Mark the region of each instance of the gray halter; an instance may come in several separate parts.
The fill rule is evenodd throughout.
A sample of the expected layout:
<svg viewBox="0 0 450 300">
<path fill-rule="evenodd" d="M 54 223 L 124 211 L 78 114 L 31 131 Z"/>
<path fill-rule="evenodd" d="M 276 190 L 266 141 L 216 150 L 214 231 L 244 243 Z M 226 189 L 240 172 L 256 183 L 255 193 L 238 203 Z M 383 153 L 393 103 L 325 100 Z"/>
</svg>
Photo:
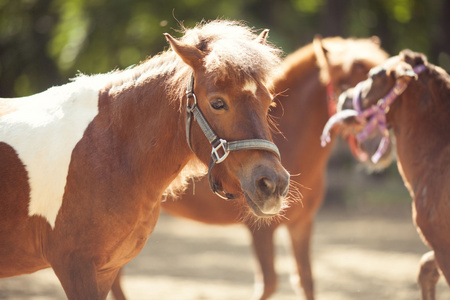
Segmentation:
<svg viewBox="0 0 450 300">
<path fill-rule="evenodd" d="M 187 99 L 187 105 L 186 110 L 187 114 L 186 123 L 186 136 L 187 142 L 191 150 L 193 151 L 190 138 L 190 132 L 192 117 L 193 115 L 205 135 L 212 146 L 211 158 L 208 171 L 208 177 L 211 190 L 220 197 L 224 199 L 235 199 L 234 195 L 229 193 L 225 193 L 222 189 L 219 191 L 217 185 L 212 178 L 211 172 L 214 166 L 224 161 L 230 152 L 245 150 L 261 150 L 268 151 L 276 155 L 280 160 L 280 154 L 276 145 L 268 140 L 260 139 L 250 139 L 234 141 L 227 141 L 218 137 L 205 118 L 197 104 L 197 99 L 194 90 L 194 75 L 192 75 L 186 91 Z M 189 99 L 193 97 L 193 102 L 191 106 L 189 103 Z M 220 194 L 219 192 L 224 192 L 225 195 Z"/>
</svg>

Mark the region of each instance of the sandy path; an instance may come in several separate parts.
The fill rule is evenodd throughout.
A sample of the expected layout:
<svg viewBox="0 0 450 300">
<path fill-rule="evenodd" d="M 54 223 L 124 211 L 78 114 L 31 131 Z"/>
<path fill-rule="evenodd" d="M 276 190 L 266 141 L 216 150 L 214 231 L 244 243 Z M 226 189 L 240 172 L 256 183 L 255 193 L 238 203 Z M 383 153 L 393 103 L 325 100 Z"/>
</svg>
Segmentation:
<svg viewBox="0 0 450 300">
<path fill-rule="evenodd" d="M 376 213 L 364 214 L 327 209 L 320 212 L 316 225 L 313 249 L 314 269 L 316 283 L 317 299 L 343 300 L 354 299 L 385 299 L 408 300 L 420 299 L 416 278 L 419 258 L 427 249 L 419 238 L 407 212 L 410 207 L 405 205 L 403 214 Z M 208 226 L 194 222 L 162 215 L 156 230 L 144 250 L 126 267 L 123 282 L 126 293 L 130 299 L 183 299 L 187 300 L 222 299 L 248 299 L 252 296 L 254 263 L 249 242 L 249 234 L 243 226 Z M 34 274 L 0 280 L 0 299 L 66 299 L 62 289 L 51 270 L 44 270 Z M 280 229 L 277 235 L 277 267 L 279 271 L 280 285 L 279 290 L 273 299 L 287 300 L 299 299 L 289 285 L 289 273 L 292 263 L 286 243 L 287 233 Z M 441 278 L 438 289 L 438 299 L 450 299 L 450 290 Z"/>
</svg>

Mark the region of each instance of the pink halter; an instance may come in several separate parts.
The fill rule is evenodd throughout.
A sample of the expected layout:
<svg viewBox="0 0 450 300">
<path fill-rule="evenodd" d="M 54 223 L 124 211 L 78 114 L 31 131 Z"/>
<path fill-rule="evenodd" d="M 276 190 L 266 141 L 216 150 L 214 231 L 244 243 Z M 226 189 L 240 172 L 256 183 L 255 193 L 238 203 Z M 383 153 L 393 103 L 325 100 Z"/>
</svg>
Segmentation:
<svg viewBox="0 0 450 300">
<path fill-rule="evenodd" d="M 324 128 L 321 138 L 321 144 L 323 148 L 330 140 L 330 130 L 335 124 L 350 117 L 355 117 L 359 123 L 365 124 L 364 129 L 355 137 L 361 142 L 367 139 L 376 127 L 378 127 L 383 136 L 376 152 L 371 158 L 373 163 L 377 163 L 385 152 L 389 144 L 389 131 L 386 122 L 386 115 L 395 99 L 405 91 L 412 77 L 400 77 L 397 81 L 392 89 L 385 97 L 380 99 L 377 104 L 375 104 L 365 110 L 361 110 L 361 91 L 363 82 L 358 83 L 354 88 L 353 101 L 353 105 L 354 109 L 348 109 L 338 112 L 329 119 Z M 415 74 L 419 74 L 426 69 L 425 65 L 419 65 L 413 68 Z"/>
</svg>

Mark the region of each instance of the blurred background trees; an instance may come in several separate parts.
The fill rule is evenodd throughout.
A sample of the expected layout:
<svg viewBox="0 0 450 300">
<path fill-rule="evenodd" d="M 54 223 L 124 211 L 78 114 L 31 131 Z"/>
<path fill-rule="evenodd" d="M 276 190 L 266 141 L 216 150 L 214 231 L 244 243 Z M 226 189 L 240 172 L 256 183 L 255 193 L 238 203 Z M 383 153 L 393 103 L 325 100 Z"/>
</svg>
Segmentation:
<svg viewBox="0 0 450 300">
<path fill-rule="evenodd" d="M 430 61 L 441 66 L 446 70 L 450 70 L 450 20 L 446 15 L 450 10 L 450 1 L 439 0 L 243 0 L 73 0 L 0 0 L 0 97 L 24 96 L 41 91 L 51 86 L 66 82 L 79 71 L 87 74 L 107 72 L 115 68 L 125 68 L 168 48 L 162 32 L 168 32 L 176 36 L 180 21 L 189 28 L 203 19 L 208 20 L 219 18 L 245 20 L 248 25 L 257 29 L 269 28 L 271 40 L 287 54 L 311 41 L 317 32 L 324 36 L 365 37 L 376 35 L 380 37 L 384 48 L 393 55 L 406 48 L 426 53 Z"/>
</svg>

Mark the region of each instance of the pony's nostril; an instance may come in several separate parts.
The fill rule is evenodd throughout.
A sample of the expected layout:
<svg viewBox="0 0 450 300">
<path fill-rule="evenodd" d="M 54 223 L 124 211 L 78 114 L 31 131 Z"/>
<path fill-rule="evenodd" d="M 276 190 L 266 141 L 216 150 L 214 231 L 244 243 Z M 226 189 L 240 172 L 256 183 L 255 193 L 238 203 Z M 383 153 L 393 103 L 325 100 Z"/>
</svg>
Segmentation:
<svg viewBox="0 0 450 300">
<path fill-rule="evenodd" d="M 268 195 L 270 195 L 274 193 L 276 186 L 272 180 L 271 180 L 267 177 L 262 177 L 257 180 L 257 186 L 259 189 L 261 191 Z"/>
</svg>

